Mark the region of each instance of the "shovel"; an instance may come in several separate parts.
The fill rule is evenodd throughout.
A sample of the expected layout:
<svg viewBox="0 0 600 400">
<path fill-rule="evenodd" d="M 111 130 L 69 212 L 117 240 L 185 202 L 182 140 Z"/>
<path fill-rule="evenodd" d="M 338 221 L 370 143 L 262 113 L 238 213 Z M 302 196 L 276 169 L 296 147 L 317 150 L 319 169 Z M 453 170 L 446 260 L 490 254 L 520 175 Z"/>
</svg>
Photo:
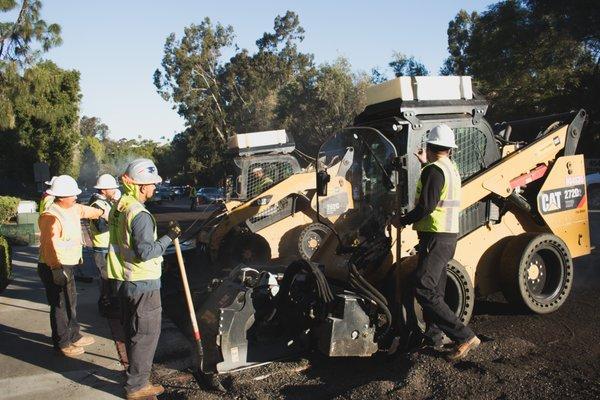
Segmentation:
<svg viewBox="0 0 600 400">
<path fill-rule="evenodd" d="M 198 360 L 198 379 L 200 384 L 210 390 L 213 390 L 221 392 L 227 392 L 221 384 L 216 374 L 212 373 L 205 373 L 203 370 L 203 355 L 202 340 L 198 325 L 187 277 L 186 271 L 180 246 L 179 239 L 175 238 L 173 241 L 175 249 L 181 277 L 193 331 L 194 341 L 195 341 Z"/>
</svg>

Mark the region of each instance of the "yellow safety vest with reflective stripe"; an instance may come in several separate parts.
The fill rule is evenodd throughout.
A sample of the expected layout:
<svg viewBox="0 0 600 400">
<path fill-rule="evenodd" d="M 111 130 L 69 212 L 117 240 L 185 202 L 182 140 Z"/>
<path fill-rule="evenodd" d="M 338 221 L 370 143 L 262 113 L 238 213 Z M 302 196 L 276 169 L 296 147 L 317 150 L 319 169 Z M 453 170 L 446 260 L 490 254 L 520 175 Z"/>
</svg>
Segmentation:
<svg viewBox="0 0 600 400">
<path fill-rule="evenodd" d="M 61 225 L 62 230 L 60 238 L 52 243 L 56 252 L 58 260 L 62 265 L 79 265 L 82 259 L 82 236 L 79 210 L 75 206 L 68 209 L 60 207 L 56 203 L 52 203 L 41 215 L 48 214 L 52 215 L 58 220 Z M 45 264 L 45 261 L 40 253 L 40 262 Z"/>
<path fill-rule="evenodd" d="M 434 211 L 429 215 L 416 222 L 413 226 L 416 231 L 427 232 L 436 232 L 459 233 L 459 227 L 460 200 L 461 180 L 458 169 L 452 160 L 447 157 L 443 157 L 433 163 L 426 165 L 421 172 L 426 168 L 437 167 L 443 172 L 444 178 L 444 184 L 440 195 L 440 199 Z M 419 179 L 416 190 L 416 202 L 418 202 L 421 195 L 422 187 L 422 181 Z"/>
<path fill-rule="evenodd" d="M 44 196 L 40 201 L 39 210 L 40 213 L 42 213 L 48 210 L 48 209 L 53 203 L 55 198 L 54 196 L 46 195 L 48 196 Z"/>
<path fill-rule="evenodd" d="M 156 222 L 152 216 L 143 205 L 136 199 L 129 195 L 123 195 L 118 204 L 111 209 L 109 220 L 109 230 L 110 234 L 108 255 L 107 260 L 107 266 L 108 278 L 123 281 L 134 281 L 160 279 L 161 273 L 161 266 L 163 258 L 159 257 L 149 260 L 143 261 L 136 255 L 134 250 L 131 224 L 133 220 L 139 213 L 144 212 L 148 213 L 152 218 L 154 222 L 154 240 L 157 240 Z"/>
<path fill-rule="evenodd" d="M 108 248 L 109 243 L 110 231 L 100 232 L 96 227 L 96 226 L 93 222 L 89 225 L 90 227 L 92 244 L 94 248 Z M 111 207 L 110 203 L 106 200 L 98 198 L 93 202 L 90 206 L 96 205 L 106 212 L 108 210 L 110 211 Z"/>
</svg>

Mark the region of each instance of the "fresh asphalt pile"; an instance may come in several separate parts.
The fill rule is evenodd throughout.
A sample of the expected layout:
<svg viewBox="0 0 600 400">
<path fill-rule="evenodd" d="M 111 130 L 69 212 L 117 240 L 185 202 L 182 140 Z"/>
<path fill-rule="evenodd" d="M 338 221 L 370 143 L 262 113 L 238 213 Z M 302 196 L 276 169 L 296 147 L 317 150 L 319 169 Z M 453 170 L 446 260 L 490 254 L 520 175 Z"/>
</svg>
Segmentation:
<svg viewBox="0 0 600 400">
<path fill-rule="evenodd" d="M 559 311 L 545 316 L 517 313 L 505 303 L 501 295 L 478 301 L 471 323 L 472 328 L 485 339 L 479 349 L 460 362 L 452 363 L 445 361 L 442 354 L 429 349 L 391 357 L 383 355 L 364 359 L 331 359 L 316 353 L 308 354 L 302 359 L 278 362 L 229 375 L 222 376 L 222 383 L 228 391 L 226 395 L 208 392 L 199 388 L 189 369 L 173 370 L 166 361 L 155 363 L 156 376 L 166 388 L 166 393 L 160 398 L 177 399 L 352 399 L 375 398 L 428 399 L 465 398 L 498 399 L 546 399 L 552 397 L 585 399 L 600 398 L 600 315 L 600 255 L 597 249 L 590 255 L 575 261 L 575 285 L 569 299 Z M 183 296 L 179 289 L 178 278 L 172 267 L 166 274 L 163 284 L 163 306 L 168 316 L 189 336 Z M 189 253 L 186 262 L 190 283 L 198 301 L 203 297 L 205 283 L 211 279 L 211 269 L 206 259 Z M 600 247 L 600 213 L 591 213 L 592 244 Z M 180 217 L 190 219 L 187 212 Z"/>
</svg>

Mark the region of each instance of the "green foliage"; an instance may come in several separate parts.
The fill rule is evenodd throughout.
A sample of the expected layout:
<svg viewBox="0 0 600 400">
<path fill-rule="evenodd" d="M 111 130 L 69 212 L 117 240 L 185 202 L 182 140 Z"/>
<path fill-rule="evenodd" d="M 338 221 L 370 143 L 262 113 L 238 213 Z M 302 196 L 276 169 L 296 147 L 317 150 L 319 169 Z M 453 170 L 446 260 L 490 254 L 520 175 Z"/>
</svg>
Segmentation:
<svg viewBox="0 0 600 400">
<path fill-rule="evenodd" d="M 0 22 L 0 66 L 5 62 L 15 62 L 23 66 L 31 64 L 39 59 L 40 54 L 49 50 L 49 49 L 62 43 L 61 35 L 61 27 L 57 24 L 47 24 L 41 17 L 42 0 L 23 0 L 20 4 L 13 0 L 0 0 L 0 12 L 9 12 L 16 13 L 17 16 L 15 22 Z M 33 43 L 38 46 L 36 48 L 32 47 Z"/>
<path fill-rule="evenodd" d="M 354 118 L 365 107 L 365 90 L 369 83 L 369 78 L 365 75 L 357 75 L 352 73 L 350 64 L 346 59 L 340 58 L 331 64 L 324 64 L 317 68 L 309 71 L 288 84 L 280 91 L 278 99 L 279 103 L 277 111 L 280 123 L 293 134 L 297 145 L 309 154 L 316 154 L 318 147 L 326 137 L 351 124 Z"/>
<path fill-rule="evenodd" d="M 394 52 L 392 59 L 392 61 L 388 64 L 392 69 L 396 77 L 405 76 L 424 76 L 429 75 L 429 71 L 427 69 L 422 63 L 417 60 L 413 56 L 409 57 L 399 52 Z"/>
<path fill-rule="evenodd" d="M 73 158 L 79 138 L 77 130 L 78 112 L 80 97 L 79 72 L 62 70 L 49 60 L 24 70 L 23 77 L 13 68 L 9 68 L 1 75 L 9 84 L 9 97 L 15 118 L 14 127 L 0 129 L 3 145 L 0 149 L 0 165 L 4 168 L 2 172 L 8 176 L 25 181 L 33 181 L 32 165 L 37 161 L 48 162 L 52 176 L 66 173 L 77 176 L 78 170 Z"/>
<path fill-rule="evenodd" d="M 4 289 L 12 278 L 12 266 L 11 251 L 10 246 L 8 242 L 4 237 L 0 236 L 0 290 Z"/>
<path fill-rule="evenodd" d="M 5 196 L 0 196 L 0 223 L 6 223 L 8 222 L 17 215 L 17 210 L 20 199 L 15 197 Z"/>
<path fill-rule="evenodd" d="M 598 76 L 597 57 L 585 42 L 553 23 L 553 19 L 539 9 L 533 9 L 530 4 L 543 2 L 508 0 L 496 3 L 480 15 L 461 11 L 449 25 L 448 34 L 450 56 L 442 72 L 456 74 L 472 74 L 476 80 L 478 90 L 488 98 L 492 106 L 490 112 L 492 119 L 507 119 L 566 111 L 580 107 L 596 108 Z"/>
<path fill-rule="evenodd" d="M 100 118 L 92 117 L 82 116 L 79 122 L 79 129 L 81 137 L 92 137 L 96 138 L 100 140 L 107 140 L 110 131 L 107 125 L 101 122 Z"/>
</svg>

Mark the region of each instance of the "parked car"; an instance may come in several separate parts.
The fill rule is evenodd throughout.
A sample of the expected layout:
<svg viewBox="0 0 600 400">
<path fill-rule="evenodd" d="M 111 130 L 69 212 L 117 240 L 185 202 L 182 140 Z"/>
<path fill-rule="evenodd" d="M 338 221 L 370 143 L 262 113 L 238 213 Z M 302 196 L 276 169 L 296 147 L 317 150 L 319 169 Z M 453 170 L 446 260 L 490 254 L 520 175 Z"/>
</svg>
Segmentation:
<svg viewBox="0 0 600 400">
<path fill-rule="evenodd" d="M 213 187 L 206 187 L 198 189 L 196 193 L 196 197 L 195 201 L 191 205 L 191 209 L 194 210 L 200 205 L 214 204 L 223 203 L 225 199 L 223 190 L 221 188 Z"/>
</svg>

